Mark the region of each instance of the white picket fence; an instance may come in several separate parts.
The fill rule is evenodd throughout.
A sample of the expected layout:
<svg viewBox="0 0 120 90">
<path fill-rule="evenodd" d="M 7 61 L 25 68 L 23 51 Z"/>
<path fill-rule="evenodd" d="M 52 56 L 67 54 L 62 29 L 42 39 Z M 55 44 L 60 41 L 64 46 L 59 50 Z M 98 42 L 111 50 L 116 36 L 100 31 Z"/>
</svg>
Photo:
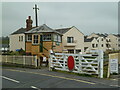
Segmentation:
<svg viewBox="0 0 120 90">
<path fill-rule="evenodd" d="M 0 61 L 3 63 L 10 63 L 15 64 L 28 65 L 36 66 L 37 68 L 37 59 L 36 61 L 37 57 L 35 56 L 19 56 L 11 55 L 13 56 L 9 55 L 1 55 L 1 60 Z"/>
<path fill-rule="evenodd" d="M 97 53 L 95 54 L 83 54 L 85 55 L 81 54 L 74 54 L 60 53 L 56 53 L 50 52 L 51 54 L 50 53 L 49 64 L 49 70 L 53 70 L 51 69 L 53 68 L 57 70 L 68 71 L 72 72 L 68 69 L 67 63 L 69 55 L 70 56 L 72 56 L 74 58 L 75 66 L 73 70 L 71 71 L 75 73 L 86 74 L 95 74 L 99 76 L 97 77 L 103 78 L 103 51 L 101 50 L 95 50 L 97 51 L 92 51 L 93 53 Z"/>
</svg>

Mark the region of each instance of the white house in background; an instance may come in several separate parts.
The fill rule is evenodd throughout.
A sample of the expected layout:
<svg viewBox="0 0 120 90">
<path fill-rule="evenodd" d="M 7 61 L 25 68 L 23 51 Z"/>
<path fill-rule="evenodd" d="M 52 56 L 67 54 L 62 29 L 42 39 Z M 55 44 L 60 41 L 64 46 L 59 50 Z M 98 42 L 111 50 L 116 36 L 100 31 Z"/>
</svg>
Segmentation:
<svg viewBox="0 0 120 90">
<path fill-rule="evenodd" d="M 11 34 L 10 35 L 10 44 L 9 42 L 10 47 L 10 51 L 14 51 L 18 50 L 22 48 L 24 51 L 25 49 L 25 34 L 24 33 L 32 28 L 32 26 L 33 20 L 32 22 L 30 15 L 26 21 L 26 28 L 21 28 Z"/>
<path fill-rule="evenodd" d="M 84 34 L 74 26 L 73 26 L 69 28 L 56 29 L 56 31 L 61 32 L 59 33 L 63 34 L 62 38 L 63 52 L 70 53 L 80 53 L 78 52 L 84 53 Z"/>
<path fill-rule="evenodd" d="M 88 39 L 85 37 L 84 40 L 84 52 L 89 52 L 90 50 L 94 50 L 98 49 L 98 43 L 97 38 L 93 37 Z"/>
<path fill-rule="evenodd" d="M 120 50 L 120 34 L 116 35 L 114 34 L 110 34 L 106 37 L 110 38 L 111 44 L 112 51 L 113 50 Z"/>
<path fill-rule="evenodd" d="M 92 34 L 86 37 L 85 38 L 84 42 L 85 48 L 84 47 L 85 51 L 85 52 L 91 50 L 100 49 L 104 51 L 108 50 L 109 48 L 111 51 L 111 45 L 110 38 L 107 37 L 107 34 L 98 34 L 92 33 Z"/>
<path fill-rule="evenodd" d="M 9 42 L 10 46 L 10 51 L 14 51 L 18 50 L 22 48 L 24 51 L 25 49 L 25 34 L 23 33 L 27 30 L 24 28 L 20 28 L 20 29 L 16 31 L 10 35 L 10 44 Z"/>
</svg>

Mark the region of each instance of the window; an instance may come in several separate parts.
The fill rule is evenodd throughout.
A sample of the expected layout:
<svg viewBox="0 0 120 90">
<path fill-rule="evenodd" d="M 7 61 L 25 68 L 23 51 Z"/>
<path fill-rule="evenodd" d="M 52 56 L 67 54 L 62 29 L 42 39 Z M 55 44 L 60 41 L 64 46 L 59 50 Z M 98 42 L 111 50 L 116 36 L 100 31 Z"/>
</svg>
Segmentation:
<svg viewBox="0 0 120 90">
<path fill-rule="evenodd" d="M 106 44 L 107 49 L 108 48 L 112 46 L 110 44 Z"/>
<path fill-rule="evenodd" d="M 74 53 L 74 50 L 72 49 L 68 49 L 68 53 Z"/>
<path fill-rule="evenodd" d="M 120 47 L 120 43 L 118 46 Z"/>
<path fill-rule="evenodd" d="M 103 44 L 101 44 L 101 47 L 103 47 Z"/>
<path fill-rule="evenodd" d="M 120 39 L 117 40 L 120 41 Z"/>
<path fill-rule="evenodd" d="M 51 41 L 51 34 L 44 34 L 43 37 L 43 41 Z"/>
<path fill-rule="evenodd" d="M 111 42 L 111 40 L 110 39 L 106 39 L 107 42 Z"/>
<path fill-rule="evenodd" d="M 74 43 L 74 38 L 72 37 L 67 37 L 67 43 Z"/>
<path fill-rule="evenodd" d="M 81 52 L 80 48 L 79 50 L 76 50 L 76 52 L 77 54 Z"/>
<path fill-rule="evenodd" d="M 27 35 L 27 41 L 32 41 L 32 35 Z"/>
<path fill-rule="evenodd" d="M 58 35 L 58 42 L 61 42 L 61 37 L 62 36 Z"/>
<path fill-rule="evenodd" d="M 103 38 L 100 40 L 103 41 Z"/>
<path fill-rule="evenodd" d="M 92 47 L 95 48 L 95 44 L 92 44 Z"/>
<path fill-rule="evenodd" d="M 96 47 L 98 47 L 98 44 L 96 44 Z"/>
<path fill-rule="evenodd" d="M 33 45 L 34 44 L 38 44 L 38 35 L 34 35 Z"/>
<path fill-rule="evenodd" d="M 23 36 L 21 36 L 21 41 L 23 41 Z"/>
<path fill-rule="evenodd" d="M 20 40 L 20 35 L 19 37 L 19 42 Z"/>
<path fill-rule="evenodd" d="M 61 42 L 61 36 L 56 34 L 54 36 L 54 41 Z"/>
<path fill-rule="evenodd" d="M 23 41 L 23 36 L 19 36 L 19 40 L 20 42 Z"/>
</svg>

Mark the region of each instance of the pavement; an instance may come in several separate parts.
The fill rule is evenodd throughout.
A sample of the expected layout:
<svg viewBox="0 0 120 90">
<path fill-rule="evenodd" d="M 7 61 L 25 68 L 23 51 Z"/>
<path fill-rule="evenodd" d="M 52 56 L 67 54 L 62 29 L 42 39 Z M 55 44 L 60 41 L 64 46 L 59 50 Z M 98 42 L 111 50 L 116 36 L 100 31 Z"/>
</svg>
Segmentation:
<svg viewBox="0 0 120 90">
<path fill-rule="evenodd" d="M 7 67 L 3 67 L 2 70 L 2 87 L 5 88 L 34 88 L 38 89 L 43 88 L 116 88 L 120 87 L 118 84 L 118 80 L 120 79 L 103 79 L 92 77 L 79 76 L 77 75 L 65 73 L 52 71 L 49 71 L 48 68 L 36 69 L 21 68 Z"/>
</svg>

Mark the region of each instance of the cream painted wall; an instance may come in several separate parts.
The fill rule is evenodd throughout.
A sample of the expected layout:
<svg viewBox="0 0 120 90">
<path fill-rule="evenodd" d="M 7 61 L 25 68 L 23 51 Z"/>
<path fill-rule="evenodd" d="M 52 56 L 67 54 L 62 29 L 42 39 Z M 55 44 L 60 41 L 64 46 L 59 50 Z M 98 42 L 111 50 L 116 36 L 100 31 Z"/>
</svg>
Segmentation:
<svg viewBox="0 0 120 90">
<path fill-rule="evenodd" d="M 16 51 L 16 49 L 21 49 L 21 47 L 24 51 L 25 49 L 25 35 L 23 34 L 13 34 L 15 35 L 10 35 L 10 51 Z M 23 41 L 19 41 L 19 36 L 23 36 Z"/>
<path fill-rule="evenodd" d="M 72 49 L 81 49 L 82 54 L 84 51 L 84 34 L 77 29 L 76 27 L 72 27 L 69 31 L 64 34 L 63 34 L 62 38 L 63 50 Z M 74 37 L 75 44 L 74 42 L 75 46 L 70 46 L 72 47 L 68 46 L 64 46 L 67 44 L 67 37 Z"/>
<path fill-rule="evenodd" d="M 120 37 L 115 36 L 111 34 L 110 35 L 109 33 L 108 38 L 110 38 L 111 42 L 111 48 L 114 50 L 120 50 L 120 46 L 118 46 L 120 43 L 119 38 L 120 40 Z"/>
</svg>

